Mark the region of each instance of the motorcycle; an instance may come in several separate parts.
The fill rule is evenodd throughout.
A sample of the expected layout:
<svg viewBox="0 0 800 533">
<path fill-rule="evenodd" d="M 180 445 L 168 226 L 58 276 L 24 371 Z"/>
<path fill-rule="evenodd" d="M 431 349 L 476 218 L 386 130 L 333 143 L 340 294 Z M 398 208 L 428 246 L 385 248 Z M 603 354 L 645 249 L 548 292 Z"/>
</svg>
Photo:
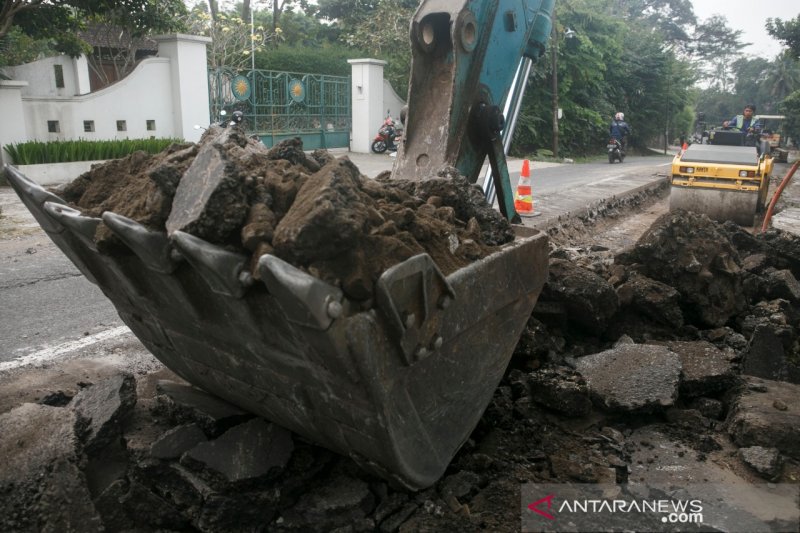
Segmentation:
<svg viewBox="0 0 800 533">
<path fill-rule="evenodd" d="M 396 141 L 400 141 L 401 136 L 396 129 L 394 119 L 389 114 L 380 128 L 371 145 L 371 151 L 377 154 L 381 154 L 387 151 L 395 152 L 397 149 Z"/>
<path fill-rule="evenodd" d="M 217 123 L 218 126 L 224 128 L 239 124 L 243 122 L 244 116 L 242 112 L 237 110 L 233 112 L 231 117 L 227 118 L 227 111 L 223 109 L 219 113 L 219 120 Z M 206 130 L 208 129 L 198 124 L 196 124 L 192 127 L 196 130 Z"/>
<path fill-rule="evenodd" d="M 607 146 L 609 163 L 613 164 L 615 160 L 618 160 L 621 164 L 625 157 L 625 155 L 621 141 L 615 138 L 611 138 L 608 142 Z"/>
</svg>

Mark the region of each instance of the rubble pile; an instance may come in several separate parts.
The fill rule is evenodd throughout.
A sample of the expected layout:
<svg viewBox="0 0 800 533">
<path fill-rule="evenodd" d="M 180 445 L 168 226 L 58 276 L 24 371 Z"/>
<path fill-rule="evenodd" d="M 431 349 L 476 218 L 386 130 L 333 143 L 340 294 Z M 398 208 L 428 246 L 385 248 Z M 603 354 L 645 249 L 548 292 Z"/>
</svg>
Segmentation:
<svg viewBox="0 0 800 533">
<path fill-rule="evenodd" d="M 518 531 L 521 483 L 601 483 L 650 482 L 669 467 L 718 484 L 731 479 L 730 467 L 743 481 L 797 483 L 800 469 L 800 239 L 776 230 L 757 238 L 731 224 L 720 225 L 704 216 L 678 212 L 661 217 L 633 248 L 617 254 L 599 247 L 575 245 L 552 251 L 550 276 L 518 345 L 508 371 L 471 436 L 436 485 L 415 493 L 400 490 L 358 468 L 355 463 L 192 387 L 167 371 L 120 376 L 49 393 L 0 415 L 0 451 L 12 467 L 0 470 L 0 529 L 9 530 L 335 531 L 339 532 Z M 305 161 L 290 143 L 269 151 L 253 150 L 251 158 L 271 160 L 273 174 L 245 177 L 245 187 L 219 187 L 219 198 L 202 200 L 197 211 L 188 200 L 179 217 L 165 208 L 150 210 L 152 227 L 181 228 L 218 244 L 288 254 L 311 272 L 323 271 L 333 251 L 301 228 L 341 214 L 340 201 L 366 206 L 347 217 L 379 240 L 405 232 L 418 238 L 422 225 L 438 236 L 438 221 L 454 221 L 461 247 L 471 238 L 478 246 L 501 245 L 507 228 L 468 208 L 473 202 L 445 179 L 416 184 L 370 184 L 345 160 L 328 160 L 321 153 Z M 181 182 L 166 178 L 154 159 L 143 174 L 164 176 L 151 191 L 151 206 L 164 206 L 173 182 L 171 206 L 181 201 Z M 223 227 L 206 222 L 209 212 L 226 213 L 231 205 L 246 206 L 246 218 L 223 215 Z M 175 148 L 168 156 L 192 166 L 190 148 Z M 312 202 L 306 187 L 314 181 L 322 185 Z M 97 238 L 111 249 L 117 244 L 100 230 Z M 333 267 L 321 275 L 345 279 Z M 70 200 L 82 206 L 77 192 Z"/>
<path fill-rule="evenodd" d="M 637 245 L 614 256 L 604 250 L 558 250 L 552 254 L 550 277 L 540 297 L 518 350 L 534 357 L 537 364 L 574 364 L 576 358 L 598 352 L 626 335 L 638 343 L 662 344 L 671 341 L 707 341 L 736 355 L 737 364 L 748 374 L 768 379 L 800 383 L 800 262 L 800 238 L 772 229 L 764 237 L 755 237 L 732 223 L 719 224 L 700 214 L 678 212 L 664 215 L 642 236 Z"/>
<path fill-rule="evenodd" d="M 98 217 L 107 210 L 137 221 L 152 230 L 189 233 L 207 242 L 252 256 L 251 273 L 258 280 L 257 260 L 264 254 L 272 254 L 304 269 L 314 276 L 340 287 L 351 300 L 368 301 L 373 295 L 373 284 L 384 270 L 415 255 L 427 252 L 446 276 L 515 238 L 509 223 L 487 204 L 482 194 L 453 169 L 445 169 L 440 176 L 424 182 L 413 182 L 366 179 L 346 157 L 335 159 L 327 151 L 317 151 L 307 157 L 299 138 L 285 141 L 270 149 L 246 136 L 242 129 L 211 127 L 197 145 L 175 145 L 155 156 L 140 153 L 97 167 L 72 182 L 58 194 L 89 216 Z M 99 225 L 95 238 L 99 250 L 112 254 L 122 244 L 104 224 Z"/>
</svg>

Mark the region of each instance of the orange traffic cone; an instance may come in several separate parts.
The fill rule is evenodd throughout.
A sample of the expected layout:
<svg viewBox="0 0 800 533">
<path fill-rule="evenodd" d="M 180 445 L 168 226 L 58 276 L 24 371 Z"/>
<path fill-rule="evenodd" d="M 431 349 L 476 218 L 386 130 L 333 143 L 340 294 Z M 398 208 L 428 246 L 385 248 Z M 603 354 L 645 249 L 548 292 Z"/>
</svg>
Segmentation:
<svg viewBox="0 0 800 533">
<path fill-rule="evenodd" d="M 523 162 L 515 198 L 515 209 L 519 215 L 529 217 L 536 216 L 540 213 L 534 213 L 529 161 L 526 158 Z"/>
</svg>

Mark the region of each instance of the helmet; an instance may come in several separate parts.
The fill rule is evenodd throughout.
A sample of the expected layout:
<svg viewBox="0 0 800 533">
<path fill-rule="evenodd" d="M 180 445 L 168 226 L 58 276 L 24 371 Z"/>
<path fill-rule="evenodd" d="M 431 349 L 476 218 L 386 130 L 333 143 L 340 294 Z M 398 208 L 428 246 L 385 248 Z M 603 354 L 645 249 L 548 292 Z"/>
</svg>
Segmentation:
<svg viewBox="0 0 800 533">
<path fill-rule="evenodd" d="M 620 112 L 617 112 L 614 117 L 616 119 L 614 120 L 620 121 L 624 120 L 624 113 Z"/>
</svg>

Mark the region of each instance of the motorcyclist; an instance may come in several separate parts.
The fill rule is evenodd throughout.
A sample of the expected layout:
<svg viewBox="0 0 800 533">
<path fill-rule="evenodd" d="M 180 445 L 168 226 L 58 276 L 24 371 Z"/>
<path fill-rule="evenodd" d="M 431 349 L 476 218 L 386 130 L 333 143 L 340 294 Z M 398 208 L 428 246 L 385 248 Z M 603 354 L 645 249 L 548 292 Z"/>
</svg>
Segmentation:
<svg viewBox="0 0 800 533">
<path fill-rule="evenodd" d="M 624 113 L 620 112 L 616 112 L 609 128 L 609 132 L 611 137 L 619 141 L 621 145 L 623 153 L 624 153 L 627 143 L 627 138 L 631 133 L 631 128 L 624 119 Z"/>
<path fill-rule="evenodd" d="M 390 114 L 388 114 L 386 120 L 384 121 L 383 128 L 385 129 L 388 142 L 387 143 L 387 149 L 394 152 L 397 148 L 395 144 L 395 138 L 397 137 L 397 133 L 394 120 Z"/>
</svg>

